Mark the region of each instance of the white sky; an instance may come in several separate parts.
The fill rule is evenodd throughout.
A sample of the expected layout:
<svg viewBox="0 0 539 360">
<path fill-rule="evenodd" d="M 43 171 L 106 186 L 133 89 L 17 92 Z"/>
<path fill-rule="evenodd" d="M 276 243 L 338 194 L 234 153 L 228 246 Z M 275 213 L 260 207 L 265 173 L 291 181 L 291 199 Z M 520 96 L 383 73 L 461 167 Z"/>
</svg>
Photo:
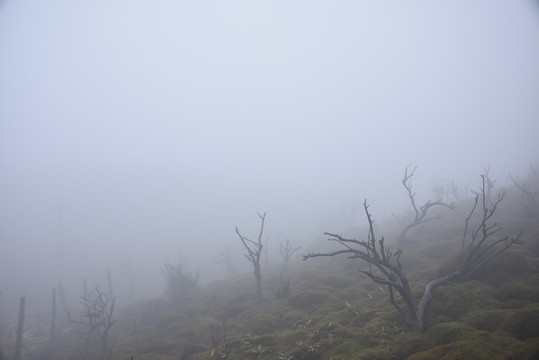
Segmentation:
<svg viewBox="0 0 539 360">
<path fill-rule="evenodd" d="M 404 167 L 411 162 L 417 163 L 416 189 L 426 198 L 433 179 L 448 178 L 474 188 L 484 167 L 491 164 L 493 177 L 504 183 L 508 171 L 525 174 L 527 166 L 539 159 L 539 9 L 537 1 L 257 1 L 146 1 L 0 0 L 0 285 L 14 264 L 28 263 L 22 282 L 41 276 L 47 280 L 64 276 L 54 257 L 58 242 L 58 210 L 61 206 L 65 251 L 81 269 L 92 264 L 105 268 L 127 260 L 141 263 L 146 256 L 154 261 L 157 274 L 166 255 L 181 252 L 217 260 L 222 246 L 238 247 L 234 226 L 255 237 L 258 224 L 257 212 L 267 211 L 267 235 L 271 242 L 289 237 L 297 241 L 311 240 L 311 234 L 363 222 L 363 218 L 346 218 L 350 208 L 358 208 L 366 197 L 379 218 L 406 207 L 406 195 L 399 184 Z M 71 271 L 78 276 L 88 270 Z"/>
</svg>

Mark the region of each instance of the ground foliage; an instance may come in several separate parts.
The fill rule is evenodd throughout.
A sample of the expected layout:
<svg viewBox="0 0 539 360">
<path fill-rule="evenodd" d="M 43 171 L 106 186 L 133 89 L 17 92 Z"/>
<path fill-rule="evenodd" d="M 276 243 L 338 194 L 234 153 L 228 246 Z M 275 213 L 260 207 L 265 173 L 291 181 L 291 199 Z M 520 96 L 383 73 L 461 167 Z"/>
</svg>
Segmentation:
<svg viewBox="0 0 539 360">
<path fill-rule="evenodd" d="M 116 326 L 111 329 L 112 349 L 106 356 L 97 350 L 84 351 L 84 344 L 67 333 L 53 345 L 40 340 L 46 337 L 47 327 L 29 324 L 24 333 L 26 348 L 22 354 L 28 359 L 157 359 L 174 360 L 231 359 L 288 360 L 405 359 L 414 360 L 439 359 L 538 359 L 539 353 L 539 219 L 521 218 L 517 210 L 518 202 L 510 198 L 497 220 L 505 226 L 502 231 L 508 234 L 524 230 L 522 246 L 509 250 L 493 260 L 469 279 L 435 289 L 433 299 L 425 313 L 426 331 L 421 333 L 410 330 L 389 300 L 388 291 L 360 273 L 366 264 L 344 258 L 316 259 L 310 263 L 290 263 L 291 282 L 290 293 L 285 299 L 274 296 L 279 286 L 280 268 L 265 268 L 262 301 L 258 301 L 251 274 L 238 275 L 206 285 L 180 304 L 161 299 L 149 300 L 132 305 L 119 312 Z M 462 217 L 449 212 L 446 218 L 413 230 L 408 235 L 410 242 L 400 245 L 404 250 L 402 261 L 411 282 L 412 291 L 419 297 L 426 283 L 451 267 L 457 257 L 462 233 Z M 4 331 L 0 340 L 5 358 L 10 358 L 13 338 L 9 331 Z"/>
</svg>

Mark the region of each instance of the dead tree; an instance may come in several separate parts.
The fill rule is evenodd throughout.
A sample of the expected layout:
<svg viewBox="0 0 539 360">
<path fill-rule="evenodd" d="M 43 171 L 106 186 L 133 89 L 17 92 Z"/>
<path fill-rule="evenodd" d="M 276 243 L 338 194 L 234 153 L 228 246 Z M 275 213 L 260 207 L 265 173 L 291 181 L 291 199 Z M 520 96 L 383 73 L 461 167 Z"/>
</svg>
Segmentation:
<svg viewBox="0 0 539 360">
<path fill-rule="evenodd" d="M 234 271 L 232 263 L 232 256 L 231 256 L 229 248 L 226 246 L 220 251 L 221 259 L 215 263 L 220 263 L 225 264 L 227 271 L 227 273 L 230 277 L 234 272 Z"/>
<path fill-rule="evenodd" d="M 68 317 L 73 324 L 78 324 L 85 328 L 84 332 L 85 336 L 85 350 L 88 350 L 90 340 L 94 334 L 97 334 L 99 339 L 102 353 L 104 353 L 107 347 L 109 331 L 114 324 L 113 315 L 115 300 L 115 298 L 111 298 L 97 287 L 92 291 L 88 292 L 82 299 L 82 308 L 78 319 L 74 319 L 69 312 Z"/>
<path fill-rule="evenodd" d="M 244 236 L 239 232 L 238 227 L 235 228 L 236 232 L 245 248 L 247 252 L 245 256 L 254 267 L 254 274 L 256 279 L 257 285 L 257 297 L 260 302 L 262 297 L 261 286 L 261 276 L 260 259 L 263 247 L 262 242 L 262 238 L 264 227 L 266 212 L 262 215 L 258 214 L 261 221 L 260 230 L 257 242 L 251 240 Z"/>
<path fill-rule="evenodd" d="M 492 204 L 492 190 L 495 186 L 494 185 L 496 181 L 490 179 L 490 164 L 488 167 L 484 169 L 484 174 L 482 175 L 484 186 L 483 184 L 483 188 L 486 188 L 486 194 L 483 194 L 483 197 L 485 197 L 489 204 Z"/>
<path fill-rule="evenodd" d="M 301 247 L 292 247 L 290 243 L 290 239 L 287 239 L 284 245 L 280 240 L 279 242 L 280 250 L 280 254 L 283 261 L 280 275 L 280 279 L 281 285 L 277 292 L 276 297 L 279 298 L 286 298 L 289 294 L 290 284 L 289 263 L 290 259 Z"/>
<path fill-rule="evenodd" d="M 279 242 L 280 249 L 280 253 L 281 257 L 283 260 L 282 268 L 282 272 L 286 274 L 288 273 L 288 269 L 290 258 L 302 247 L 292 247 L 290 243 L 290 239 L 287 239 L 284 246 L 282 242 Z"/>
<path fill-rule="evenodd" d="M 179 304 L 190 297 L 197 289 L 200 277 L 200 273 L 198 271 L 192 272 L 190 268 L 188 258 L 185 256 L 181 257 L 176 261 L 167 261 L 164 265 L 164 269 L 163 273 L 165 277 L 167 294 L 174 303 Z"/>
<path fill-rule="evenodd" d="M 311 258 L 324 256 L 329 257 L 345 253 L 351 259 L 361 259 L 368 263 L 368 269 L 359 271 L 368 276 L 373 282 L 387 286 L 391 303 L 402 315 L 409 326 L 415 330 L 421 332 L 425 331 L 424 318 L 424 312 L 432 297 L 432 291 L 437 287 L 461 279 L 466 279 L 478 269 L 510 247 L 520 242 L 522 232 L 515 237 L 508 236 L 495 240 L 491 238 L 501 229 L 496 223 L 491 223 L 491 219 L 503 198 L 503 194 L 489 207 L 486 197 L 486 177 L 482 175 L 482 185 L 480 189 L 481 196 L 476 196 L 474 205 L 466 219 L 459 260 L 457 268 L 453 271 L 442 277 L 433 280 L 428 283 L 420 300 L 416 303 L 408 280 L 401 266 L 400 258 L 403 253 L 401 249 L 394 251 L 385 246 L 383 237 L 378 240 L 374 232 L 374 224 L 365 199 L 364 208 L 368 220 L 369 228 L 367 240 L 348 239 L 333 233 L 325 233 L 331 241 L 335 241 L 344 247 L 343 249 L 327 253 L 313 253 L 303 256 L 304 260 Z M 479 200 L 481 200 L 482 210 L 482 215 L 478 224 L 473 231 L 469 232 L 469 222 L 476 210 Z"/>
<path fill-rule="evenodd" d="M 444 200 L 448 201 L 452 198 L 457 202 L 461 200 L 461 193 L 458 186 L 456 185 L 454 180 L 444 179 L 437 179 L 434 184 L 431 190 L 437 197 L 440 200 Z"/>
<path fill-rule="evenodd" d="M 510 180 L 520 193 L 523 204 L 524 209 L 524 215 L 528 218 L 532 218 L 539 214 L 539 193 L 536 191 L 530 190 L 527 183 L 516 178 L 509 174 Z M 536 172 L 535 171 L 532 166 L 532 171 Z"/>
<path fill-rule="evenodd" d="M 444 207 L 453 210 L 455 205 L 446 203 L 440 199 L 434 202 L 429 200 L 421 206 L 417 206 L 415 197 L 416 193 L 412 189 L 412 178 L 418 166 L 414 166 L 413 170 L 409 171 L 411 165 L 408 165 L 405 169 L 405 173 L 401 181 L 407 192 L 414 214 L 412 221 L 408 224 L 402 227 L 402 229 L 398 239 L 399 243 L 405 239 L 405 237 L 410 230 L 424 223 L 432 220 L 439 219 L 442 217 L 441 215 L 427 216 L 430 210 L 436 207 Z"/>
</svg>

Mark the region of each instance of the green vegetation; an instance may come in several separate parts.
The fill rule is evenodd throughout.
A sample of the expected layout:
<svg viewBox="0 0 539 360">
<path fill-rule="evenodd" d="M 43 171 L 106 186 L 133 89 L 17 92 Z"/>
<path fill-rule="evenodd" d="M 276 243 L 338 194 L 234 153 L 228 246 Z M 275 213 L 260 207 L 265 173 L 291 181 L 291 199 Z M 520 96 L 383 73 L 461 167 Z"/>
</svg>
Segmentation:
<svg viewBox="0 0 539 360">
<path fill-rule="evenodd" d="M 23 354 L 26 358 L 53 359 L 147 359 L 202 360 L 213 359 L 299 360 L 396 359 L 422 360 L 429 359 L 515 359 L 529 360 L 539 358 L 539 254 L 539 219 L 513 220 L 518 203 L 509 201 L 507 205 L 515 211 L 505 210 L 498 220 L 511 224 L 503 235 L 525 230 L 522 238 L 524 246 L 509 249 L 469 277 L 434 289 L 432 300 L 425 310 L 426 332 L 420 333 L 412 330 L 391 303 L 387 287 L 374 283 L 364 274 L 366 264 L 338 257 L 316 259 L 302 264 L 290 263 L 291 286 L 289 296 L 275 297 L 279 283 L 271 280 L 279 277 L 281 268 L 264 268 L 261 302 L 253 286 L 252 275 L 239 275 L 201 287 L 180 302 L 161 300 L 149 300 L 135 304 L 118 312 L 116 325 L 110 329 L 111 351 L 103 355 L 99 348 L 84 350 L 84 341 L 74 334 L 64 334 L 56 344 L 50 346 L 42 339 L 47 337 L 48 327 L 30 323 L 25 332 L 25 343 L 41 346 L 28 346 Z M 450 269 L 456 261 L 462 236 L 455 229 L 462 225 L 462 219 L 450 212 L 448 218 L 409 232 L 406 237 L 414 238 L 400 259 L 410 279 L 411 290 L 415 299 L 419 299 L 427 282 Z M 7 331 L 0 341 L 5 357 L 9 358 L 13 340 Z"/>
</svg>

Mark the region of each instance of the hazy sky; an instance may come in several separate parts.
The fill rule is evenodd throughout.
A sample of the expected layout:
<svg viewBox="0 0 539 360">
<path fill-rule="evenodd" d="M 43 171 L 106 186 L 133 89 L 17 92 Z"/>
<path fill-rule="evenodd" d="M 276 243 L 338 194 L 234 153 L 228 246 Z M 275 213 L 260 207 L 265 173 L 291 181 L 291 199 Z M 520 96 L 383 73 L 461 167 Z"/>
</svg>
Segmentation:
<svg viewBox="0 0 539 360">
<path fill-rule="evenodd" d="M 437 178 L 454 178 L 460 185 L 476 187 L 479 173 L 490 163 L 493 176 L 504 182 L 508 171 L 524 174 L 527 166 L 539 158 L 539 9 L 537 1 L 326 1 L 236 0 L 222 1 L 0 0 L 0 283 L 10 283 L 17 267 L 21 283 L 40 278 L 47 289 L 67 273 L 60 257 L 73 259 L 69 273 L 79 277 L 91 266 L 119 268 L 129 260 L 132 266 L 151 260 L 158 275 L 164 257 L 183 252 L 196 258 L 207 251 L 209 262 L 218 259 L 223 244 L 238 247 L 234 226 L 254 237 L 258 226 L 257 212 L 267 211 L 267 238 L 311 240 L 311 234 L 348 225 L 350 212 L 366 197 L 379 217 L 404 209 L 407 200 L 399 182 L 404 168 L 410 161 L 418 165 L 416 183 L 426 198 L 429 184 Z M 65 243 L 58 255 L 60 237 Z"/>
</svg>

